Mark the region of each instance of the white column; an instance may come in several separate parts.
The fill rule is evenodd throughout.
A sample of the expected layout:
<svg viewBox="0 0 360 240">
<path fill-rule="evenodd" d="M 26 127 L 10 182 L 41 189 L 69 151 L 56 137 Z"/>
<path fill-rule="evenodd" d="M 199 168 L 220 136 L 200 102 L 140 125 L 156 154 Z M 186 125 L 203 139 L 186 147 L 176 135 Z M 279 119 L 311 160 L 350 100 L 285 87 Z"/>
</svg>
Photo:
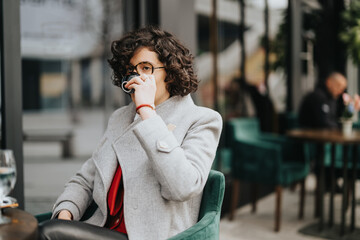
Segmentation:
<svg viewBox="0 0 360 240">
<path fill-rule="evenodd" d="M 292 57 L 291 62 L 291 74 L 292 92 L 292 96 L 287 96 L 292 98 L 292 107 L 293 111 L 298 112 L 299 106 L 302 98 L 304 94 L 302 87 L 301 60 L 300 58 L 301 54 L 301 45 L 302 41 L 301 30 L 302 19 L 301 12 L 301 1 L 293 0 L 291 2 L 291 18 L 292 22 L 291 27 L 291 57 Z"/>
<path fill-rule="evenodd" d="M 98 105 L 100 103 L 102 91 L 103 82 L 104 80 L 102 74 L 102 62 L 100 58 L 92 58 L 90 63 L 90 67 L 91 87 L 91 98 L 92 104 Z"/>
<path fill-rule="evenodd" d="M 159 4 L 160 6 L 160 25 L 163 29 L 168 31 L 176 36 L 182 43 L 188 47 L 193 54 L 196 55 L 197 43 L 196 36 L 197 28 L 197 24 L 195 8 L 195 0 L 160 0 Z"/>
<path fill-rule="evenodd" d="M 82 95 L 81 90 L 81 68 L 80 63 L 78 60 L 74 60 L 71 64 L 71 93 L 73 104 L 73 106 L 78 106 L 81 102 Z"/>
<path fill-rule="evenodd" d="M 351 59 L 348 59 L 347 62 L 346 69 L 348 84 L 347 89 L 349 94 L 353 95 L 352 96 L 357 93 L 359 94 L 358 83 L 358 69 L 356 65 L 355 66 Z"/>
</svg>

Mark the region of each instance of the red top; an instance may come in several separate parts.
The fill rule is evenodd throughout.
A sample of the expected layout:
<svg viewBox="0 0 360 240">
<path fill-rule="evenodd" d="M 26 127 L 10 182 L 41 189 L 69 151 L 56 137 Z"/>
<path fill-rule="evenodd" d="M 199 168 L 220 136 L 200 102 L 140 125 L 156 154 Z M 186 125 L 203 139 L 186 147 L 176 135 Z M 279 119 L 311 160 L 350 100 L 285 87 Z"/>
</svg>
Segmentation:
<svg viewBox="0 0 360 240">
<path fill-rule="evenodd" d="M 119 165 L 119 163 L 116 171 L 110 188 L 108 194 L 108 202 L 109 214 L 108 219 L 106 225 L 106 227 L 123 233 L 127 234 L 124 217 L 123 210 L 123 203 L 124 191 L 122 177 L 122 171 Z"/>
</svg>

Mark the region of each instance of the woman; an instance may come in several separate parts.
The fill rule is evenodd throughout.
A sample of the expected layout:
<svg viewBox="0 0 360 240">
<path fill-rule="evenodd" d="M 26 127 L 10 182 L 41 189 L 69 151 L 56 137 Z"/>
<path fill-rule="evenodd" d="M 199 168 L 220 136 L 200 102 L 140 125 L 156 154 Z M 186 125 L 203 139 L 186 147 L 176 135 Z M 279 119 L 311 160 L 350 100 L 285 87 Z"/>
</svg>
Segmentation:
<svg viewBox="0 0 360 240">
<path fill-rule="evenodd" d="M 121 78 L 136 72 L 139 76 L 132 78 L 124 87 L 135 92 L 131 93 L 132 103 L 115 111 L 110 117 L 107 129 L 100 143 L 89 160 L 85 162 L 79 172 L 71 179 L 54 205 L 53 218 L 65 220 L 80 220 L 91 203 L 95 202 L 98 209 L 84 222 L 92 224 L 82 228 L 83 223 L 70 226 L 81 232 L 83 228 L 88 228 L 85 232 L 91 232 L 94 239 L 104 239 L 104 235 L 109 234 L 109 239 L 113 239 L 122 234 L 131 239 L 165 239 L 175 235 L 194 225 L 197 221 L 202 194 L 215 154 L 221 132 L 222 122 L 221 116 L 215 111 L 195 105 L 189 94 L 197 89 L 198 83 L 193 68 L 193 58 L 189 51 L 171 34 L 154 27 L 147 27 L 129 33 L 118 41 L 113 41 L 111 49 L 114 56 L 108 61 L 113 71 L 113 83 L 121 87 Z M 43 225 L 41 234 L 46 239 L 64 234 L 57 225 L 61 224 L 70 225 L 68 221 L 51 221 Z"/>
</svg>

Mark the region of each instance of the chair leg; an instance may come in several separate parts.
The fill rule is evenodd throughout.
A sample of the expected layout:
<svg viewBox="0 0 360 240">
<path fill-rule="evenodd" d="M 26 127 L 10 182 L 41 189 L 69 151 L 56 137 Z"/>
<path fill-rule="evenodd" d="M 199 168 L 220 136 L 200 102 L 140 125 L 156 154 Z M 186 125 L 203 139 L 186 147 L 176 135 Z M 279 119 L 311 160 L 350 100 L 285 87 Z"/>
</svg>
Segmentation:
<svg viewBox="0 0 360 240">
<path fill-rule="evenodd" d="M 303 179 L 300 183 L 301 187 L 300 192 L 300 198 L 299 215 L 299 219 L 303 219 L 304 215 L 305 195 L 305 179 Z"/>
<path fill-rule="evenodd" d="M 256 213 L 257 209 L 257 205 L 258 191 L 258 184 L 254 183 L 252 185 L 252 213 Z"/>
<path fill-rule="evenodd" d="M 282 186 L 277 185 L 275 189 L 276 193 L 276 199 L 275 216 L 275 232 L 276 232 L 280 231 L 281 213 L 281 209 L 282 191 Z"/>
<path fill-rule="evenodd" d="M 290 191 L 295 192 L 296 188 L 298 184 L 298 182 L 294 182 L 294 183 L 290 185 Z"/>
<path fill-rule="evenodd" d="M 351 183 L 348 184 L 347 191 L 347 197 L 346 208 L 345 208 L 347 211 L 350 205 L 350 201 L 352 193 L 352 183 L 349 181 L 351 180 L 347 181 Z"/>
<path fill-rule="evenodd" d="M 314 216 L 316 218 L 320 216 L 320 193 L 319 188 L 320 186 L 319 181 L 320 179 L 317 173 L 316 176 L 316 181 L 315 198 L 314 197 L 315 201 Z"/>
<path fill-rule="evenodd" d="M 240 182 L 238 179 L 233 179 L 232 182 L 232 190 L 230 206 L 229 220 L 233 220 L 234 216 L 235 209 L 237 208 L 239 194 Z"/>
</svg>

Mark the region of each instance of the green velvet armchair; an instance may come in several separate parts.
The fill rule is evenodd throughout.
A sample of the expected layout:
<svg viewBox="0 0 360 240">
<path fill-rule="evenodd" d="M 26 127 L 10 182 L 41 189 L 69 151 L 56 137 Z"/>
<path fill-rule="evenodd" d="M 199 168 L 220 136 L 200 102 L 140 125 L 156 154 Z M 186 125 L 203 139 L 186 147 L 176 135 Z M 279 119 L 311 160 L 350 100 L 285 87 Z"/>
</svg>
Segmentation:
<svg viewBox="0 0 360 240">
<path fill-rule="evenodd" d="M 230 219 L 234 218 L 234 212 L 238 202 L 239 190 L 241 181 L 257 184 L 270 184 L 275 186 L 276 197 L 275 214 L 275 231 L 280 231 L 281 207 L 281 203 L 282 189 L 295 183 L 301 182 L 300 201 L 299 218 L 303 217 L 305 187 L 305 179 L 309 172 L 309 165 L 308 158 L 304 158 L 304 153 L 302 145 L 297 144 L 286 137 L 272 134 L 265 134 L 260 131 L 258 119 L 252 118 L 238 118 L 233 119 L 228 122 L 227 134 L 230 139 L 232 152 L 232 194 L 230 208 Z M 253 199 L 253 210 L 255 213 L 256 207 L 256 199 Z"/>
<path fill-rule="evenodd" d="M 225 180 L 224 175 L 220 172 L 213 170 L 211 170 L 203 192 L 198 221 L 195 225 L 184 231 L 170 238 L 169 240 L 200 240 L 204 239 L 209 240 L 219 240 L 219 226 L 221 210 L 224 195 L 225 187 Z M 38 214 L 40 215 L 35 216 L 39 223 L 44 221 L 50 219 L 51 213 Z M 89 212 L 91 212 L 94 207 L 89 206 L 91 209 L 84 214 L 89 216 Z"/>
</svg>

